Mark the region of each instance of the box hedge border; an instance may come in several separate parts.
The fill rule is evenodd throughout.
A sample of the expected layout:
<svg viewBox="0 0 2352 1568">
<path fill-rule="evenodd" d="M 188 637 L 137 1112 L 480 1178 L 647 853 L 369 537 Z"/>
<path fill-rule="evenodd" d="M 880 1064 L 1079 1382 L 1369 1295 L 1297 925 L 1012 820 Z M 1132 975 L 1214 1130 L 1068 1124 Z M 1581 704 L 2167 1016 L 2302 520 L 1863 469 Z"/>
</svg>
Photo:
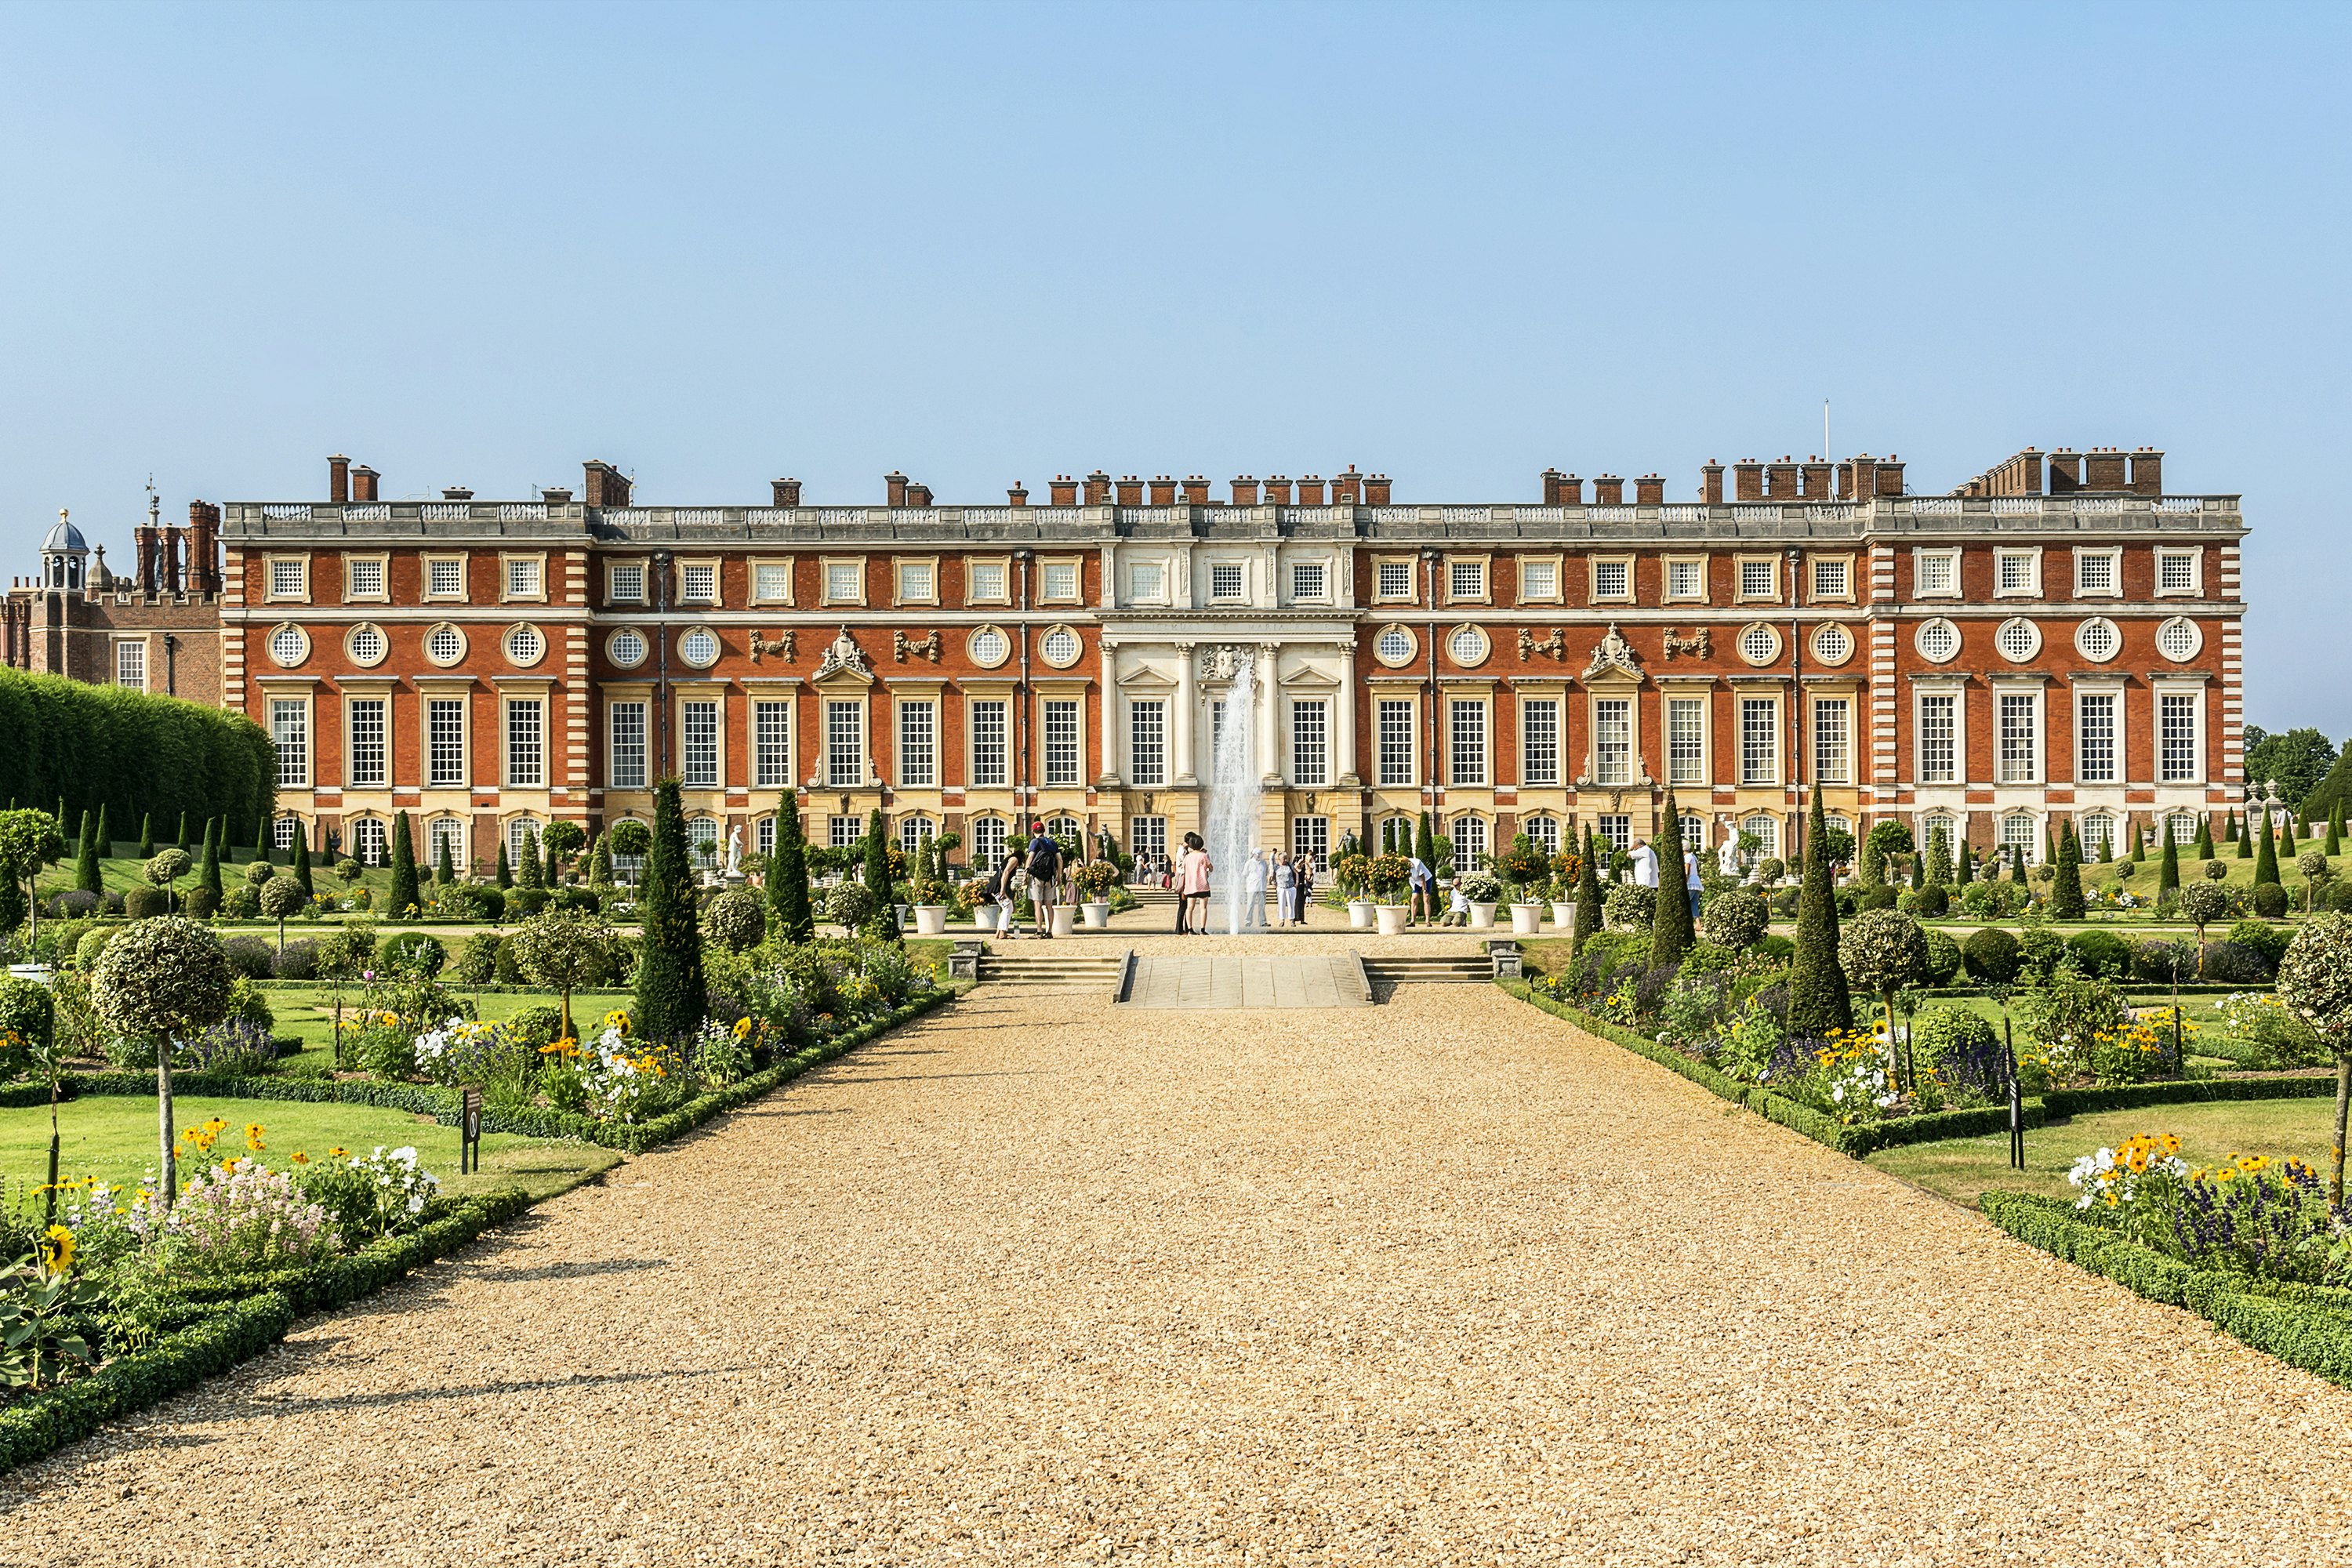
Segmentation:
<svg viewBox="0 0 2352 1568">
<path fill-rule="evenodd" d="M 2065 1201 L 1993 1190 L 1981 1194 L 1979 1206 L 1992 1222 L 2021 1241 L 2116 1283 L 2149 1300 L 2192 1311 L 2252 1348 L 2342 1386 L 2352 1387 L 2352 1321 L 2344 1310 L 2352 1292 L 2324 1287 L 2272 1285 L 2221 1271 L 2197 1268 L 2079 1218 Z"/>
<path fill-rule="evenodd" d="M 236 1276 L 183 1288 L 173 1296 L 188 1306 L 215 1308 L 209 1314 L 55 1390 L 26 1396 L 0 1413 L 0 1475 L 46 1457 L 117 1418 L 135 1413 L 244 1363 L 282 1340 L 299 1315 L 345 1306 L 454 1251 L 533 1206 L 531 1197 L 517 1187 L 456 1202 L 443 1216 L 406 1235 L 386 1238 L 349 1256 L 304 1268 Z M 679 1136 L 954 998 L 961 989 L 943 986 L 885 1015 L 639 1126 L 615 1129 L 585 1117 L 547 1112 L 567 1125 L 563 1131 L 484 1122 L 486 1130 L 583 1137 L 568 1126 L 575 1122 L 606 1134 L 588 1141 L 637 1153 Z M 189 1074 L 174 1077 L 175 1093 L 372 1104 L 430 1114 L 448 1125 L 457 1118 L 457 1091 L 413 1086 Z M 79 1076 L 69 1081 L 77 1094 L 152 1095 L 152 1074 L 110 1072 Z M 47 1087 L 35 1100 L 0 1098 L 0 1104 L 47 1103 Z"/>
</svg>

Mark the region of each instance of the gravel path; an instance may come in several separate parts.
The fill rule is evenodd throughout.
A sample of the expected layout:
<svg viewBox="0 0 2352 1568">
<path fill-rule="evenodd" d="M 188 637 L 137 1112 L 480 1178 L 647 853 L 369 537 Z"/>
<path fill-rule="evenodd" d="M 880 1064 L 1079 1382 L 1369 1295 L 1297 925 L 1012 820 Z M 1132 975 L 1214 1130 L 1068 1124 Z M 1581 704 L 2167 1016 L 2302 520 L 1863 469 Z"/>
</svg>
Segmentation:
<svg viewBox="0 0 2352 1568">
<path fill-rule="evenodd" d="M 5 1563 L 1286 1562 L 2326 1563 L 2352 1548 L 2352 1397 L 2002 1237 L 1976 1218 L 1748 1116 L 1484 986 L 1414 986 L 1369 1010 L 1134 1016 L 1081 998 L 978 995 L 589 1189 L 350 1312 L 313 1321 L 272 1356 L 1 1483 Z"/>
</svg>

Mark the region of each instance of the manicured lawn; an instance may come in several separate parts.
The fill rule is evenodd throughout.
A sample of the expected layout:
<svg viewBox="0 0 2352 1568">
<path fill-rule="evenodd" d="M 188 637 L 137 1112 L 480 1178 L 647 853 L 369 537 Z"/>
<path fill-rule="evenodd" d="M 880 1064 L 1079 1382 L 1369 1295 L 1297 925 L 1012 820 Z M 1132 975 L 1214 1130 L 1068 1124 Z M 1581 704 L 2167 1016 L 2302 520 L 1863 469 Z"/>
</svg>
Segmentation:
<svg viewBox="0 0 2352 1568">
<path fill-rule="evenodd" d="M 2026 1171 L 2007 1168 L 2007 1133 L 1885 1150 L 1871 1155 L 1868 1163 L 1970 1205 L 1985 1189 L 2010 1189 L 2053 1196 L 2072 1196 L 2065 1173 L 2078 1157 L 2103 1146 L 2111 1148 L 2135 1134 L 2177 1134 L 2182 1141 L 2182 1156 L 2194 1166 L 2238 1153 L 2294 1154 L 2326 1170 L 2330 1154 L 2333 1110 L 2331 1097 L 2162 1107 L 2079 1116 L 2065 1122 L 2026 1131 Z"/>
<path fill-rule="evenodd" d="M 330 986 L 272 986 L 265 994 L 276 1016 L 276 1034 L 300 1037 L 306 1050 L 328 1048 L 331 1045 L 334 991 Z M 561 997 L 555 993 L 484 992 L 478 996 L 478 1015 L 486 1020 L 503 1021 L 531 1006 L 558 1005 Z M 615 991 L 574 992 L 572 1001 L 575 1022 L 600 1017 L 607 1009 L 630 1005 L 630 992 Z M 347 984 L 341 992 L 347 1025 L 365 989 L 362 984 Z M 453 982 L 450 988 L 461 994 L 472 995 L 464 984 Z"/>
<path fill-rule="evenodd" d="M 245 1152 L 243 1131 L 250 1122 L 264 1127 L 265 1163 L 282 1170 L 297 1150 L 320 1160 L 335 1146 L 361 1154 L 377 1147 L 415 1146 L 423 1163 L 453 1194 L 518 1184 L 541 1196 L 562 1191 L 621 1162 L 620 1152 L 588 1143 L 486 1133 L 481 1141 L 486 1170 L 478 1175 L 459 1177 L 459 1131 L 403 1111 L 353 1105 L 186 1097 L 174 1099 L 175 1121 L 184 1130 L 217 1115 L 231 1124 L 214 1151 L 215 1159 Z M 136 1184 L 157 1163 L 157 1107 L 152 1097 L 96 1096 L 67 1102 L 58 1108 L 62 1179 L 91 1177 Z M 46 1181 L 50 1112 L 46 1106 L 0 1110 L 0 1173 L 15 1189 L 26 1190 Z"/>
</svg>

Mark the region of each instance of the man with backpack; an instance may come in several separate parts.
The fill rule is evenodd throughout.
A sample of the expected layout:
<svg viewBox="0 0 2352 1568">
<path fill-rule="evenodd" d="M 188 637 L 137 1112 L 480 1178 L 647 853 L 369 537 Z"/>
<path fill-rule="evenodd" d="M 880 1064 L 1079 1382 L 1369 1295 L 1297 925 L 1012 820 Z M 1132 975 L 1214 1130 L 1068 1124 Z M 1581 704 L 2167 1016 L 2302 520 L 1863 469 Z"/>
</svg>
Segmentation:
<svg viewBox="0 0 2352 1568">
<path fill-rule="evenodd" d="M 1045 832 L 1042 821 L 1033 821 L 1026 868 L 1038 936 L 1050 939 L 1054 935 L 1052 916 L 1061 868 L 1061 847 Z"/>
</svg>

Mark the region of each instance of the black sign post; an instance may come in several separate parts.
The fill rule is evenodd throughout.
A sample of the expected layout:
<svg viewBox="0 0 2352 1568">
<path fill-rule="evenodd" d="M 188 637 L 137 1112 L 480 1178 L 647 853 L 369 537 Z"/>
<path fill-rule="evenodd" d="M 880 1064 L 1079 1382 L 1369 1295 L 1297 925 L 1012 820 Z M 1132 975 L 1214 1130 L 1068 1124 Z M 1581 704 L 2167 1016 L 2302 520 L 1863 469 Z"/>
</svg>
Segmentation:
<svg viewBox="0 0 2352 1568">
<path fill-rule="evenodd" d="M 462 1089 L 461 1129 L 461 1173 L 477 1173 L 480 1168 L 479 1144 L 482 1115 L 482 1092 L 478 1086 L 467 1086 Z"/>
</svg>

